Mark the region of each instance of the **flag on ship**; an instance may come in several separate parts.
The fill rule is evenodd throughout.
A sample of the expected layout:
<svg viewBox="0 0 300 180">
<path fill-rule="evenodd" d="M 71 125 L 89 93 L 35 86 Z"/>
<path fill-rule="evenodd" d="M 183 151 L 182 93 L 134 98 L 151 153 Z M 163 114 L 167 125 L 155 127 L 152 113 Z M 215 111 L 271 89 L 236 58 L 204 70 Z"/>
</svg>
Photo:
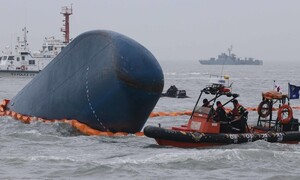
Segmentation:
<svg viewBox="0 0 300 180">
<path fill-rule="evenodd" d="M 288 95 L 290 99 L 299 99 L 299 96 L 300 86 L 293 85 L 289 83 L 288 84 Z"/>
</svg>

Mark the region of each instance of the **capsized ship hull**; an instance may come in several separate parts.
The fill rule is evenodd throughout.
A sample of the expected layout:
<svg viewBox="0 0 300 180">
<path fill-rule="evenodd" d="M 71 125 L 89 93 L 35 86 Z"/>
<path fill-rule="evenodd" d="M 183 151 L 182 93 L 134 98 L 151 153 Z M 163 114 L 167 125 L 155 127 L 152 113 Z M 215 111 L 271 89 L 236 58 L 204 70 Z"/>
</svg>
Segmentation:
<svg viewBox="0 0 300 180">
<path fill-rule="evenodd" d="M 75 119 L 90 126 L 91 127 L 98 130 L 115 132 L 119 131 L 133 133 L 140 131 L 158 100 L 163 89 L 164 79 L 161 67 L 153 55 L 144 47 L 135 41 L 125 36 L 115 32 L 109 31 L 97 30 L 84 33 L 76 38 L 43 70 L 32 79 L 8 104 L 8 109 L 25 115 L 40 117 L 47 119 Z"/>
</svg>

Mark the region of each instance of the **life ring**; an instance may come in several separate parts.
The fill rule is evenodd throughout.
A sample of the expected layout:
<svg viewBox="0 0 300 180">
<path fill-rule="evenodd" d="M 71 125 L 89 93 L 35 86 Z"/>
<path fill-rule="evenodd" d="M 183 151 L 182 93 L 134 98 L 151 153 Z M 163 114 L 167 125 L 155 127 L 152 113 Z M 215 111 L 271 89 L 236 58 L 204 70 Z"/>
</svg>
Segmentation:
<svg viewBox="0 0 300 180">
<path fill-rule="evenodd" d="M 293 112 L 291 107 L 287 104 L 285 104 L 281 106 L 278 110 L 278 120 L 283 124 L 288 124 L 291 120 L 293 116 Z M 287 117 L 283 117 L 286 116 L 286 113 L 288 113 Z"/>
<path fill-rule="evenodd" d="M 267 100 L 263 101 L 259 104 L 259 105 L 257 109 L 257 111 L 260 117 L 261 117 L 265 118 L 269 116 L 271 112 L 271 109 L 270 102 Z"/>
<path fill-rule="evenodd" d="M 25 70 L 25 66 L 23 64 L 21 67 L 22 72 L 23 71 Z"/>
</svg>

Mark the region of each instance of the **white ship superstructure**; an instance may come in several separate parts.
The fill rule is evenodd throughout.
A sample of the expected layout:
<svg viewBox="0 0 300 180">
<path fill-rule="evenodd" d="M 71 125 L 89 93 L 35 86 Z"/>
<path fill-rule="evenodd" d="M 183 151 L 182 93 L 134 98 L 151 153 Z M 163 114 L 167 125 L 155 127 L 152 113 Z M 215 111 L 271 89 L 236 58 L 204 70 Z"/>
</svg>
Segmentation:
<svg viewBox="0 0 300 180">
<path fill-rule="evenodd" d="M 41 50 L 32 52 L 29 48 L 27 37 L 28 33 L 26 26 L 22 29 L 23 33 L 23 38 L 18 37 L 16 44 L 14 49 L 7 48 L 3 51 L 0 57 L 0 77 L 7 76 L 13 76 L 32 77 L 46 67 L 51 61 L 53 59 L 61 52 L 64 47 L 66 47 L 69 42 L 69 17 L 72 13 L 72 8 L 63 7 L 61 12 L 65 17 L 64 23 L 65 21 L 64 28 L 60 31 L 64 32 L 65 37 L 65 41 L 56 38 L 52 36 L 52 37 L 45 38 Z"/>
</svg>

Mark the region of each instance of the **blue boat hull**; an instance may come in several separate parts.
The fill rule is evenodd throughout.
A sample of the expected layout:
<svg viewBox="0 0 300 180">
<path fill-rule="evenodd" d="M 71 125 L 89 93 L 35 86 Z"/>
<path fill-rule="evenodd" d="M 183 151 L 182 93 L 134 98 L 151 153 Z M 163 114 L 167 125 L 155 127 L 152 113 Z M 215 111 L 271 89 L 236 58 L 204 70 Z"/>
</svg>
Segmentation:
<svg viewBox="0 0 300 180">
<path fill-rule="evenodd" d="M 157 102 L 163 89 L 164 79 L 161 67 L 153 55 L 145 48 L 135 41 L 125 36 L 115 32 L 98 30 L 84 33 L 76 38 L 43 70 L 38 74 L 12 99 L 8 105 L 8 109 L 25 115 L 40 117 L 47 119 L 75 119 L 90 126 L 91 127 L 103 131 L 120 132 L 118 131 L 133 133 L 140 131 L 144 125 Z"/>
</svg>

